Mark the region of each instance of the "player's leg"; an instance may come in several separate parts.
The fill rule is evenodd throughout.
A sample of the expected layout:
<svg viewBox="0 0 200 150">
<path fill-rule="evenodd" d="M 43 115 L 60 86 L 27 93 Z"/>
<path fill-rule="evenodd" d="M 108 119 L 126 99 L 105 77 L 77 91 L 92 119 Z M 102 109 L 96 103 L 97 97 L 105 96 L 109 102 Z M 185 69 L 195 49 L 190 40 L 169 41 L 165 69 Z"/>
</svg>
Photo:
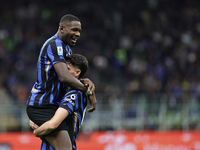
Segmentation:
<svg viewBox="0 0 200 150">
<path fill-rule="evenodd" d="M 67 131 L 67 128 L 66 121 L 63 121 L 56 130 L 49 134 L 46 139 L 53 148 L 57 150 L 72 150 L 72 146 L 71 141 L 69 135 Z M 45 122 L 51 119 L 55 113 L 57 109 L 58 108 L 51 106 L 53 107 L 27 107 L 27 114 L 30 120 L 31 120 L 39 126 L 43 124 Z"/>
<path fill-rule="evenodd" d="M 41 146 L 40 150 L 54 150 L 46 140 L 45 138 L 40 139 L 42 140 Z"/>
<path fill-rule="evenodd" d="M 68 132 L 66 130 L 63 130 L 59 131 L 53 132 L 49 134 L 46 136 L 45 137 L 45 138 L 48 142 L 53 148 L 53 149 L 58 150 L 72 150 L 72 145 Z"/>
</svg>

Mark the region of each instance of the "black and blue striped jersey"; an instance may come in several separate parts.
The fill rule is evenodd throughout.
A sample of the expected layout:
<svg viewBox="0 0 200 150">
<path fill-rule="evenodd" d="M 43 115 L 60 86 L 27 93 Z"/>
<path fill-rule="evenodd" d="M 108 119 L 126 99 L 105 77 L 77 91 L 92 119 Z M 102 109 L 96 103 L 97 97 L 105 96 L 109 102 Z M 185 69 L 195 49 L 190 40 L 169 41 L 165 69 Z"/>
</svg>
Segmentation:
<svg viewBox="0 0 200 150">
<path fill-rule="evenodd" d="M 72 51 L 69 46 L 64 44 L 59 38 L 57 34 L 55 34 L 55 35 L 48 39 L 44 44 L 41 49 L 37 65 L 37 79 L 32 89 L 31 94 L 27 102 L 27 105 L 36 106 L 43 106 L 54 105 L 58 106 L 62 98 L 66 92 L 66 86 L 62 83 L 60 81 L 54 69 L 53 65 L 59 62 L 66 62 L 65 59 L 67 55 L 72 54 Z"/>
<path fill-rule="evenodd" d="M 69 114 L 66 119 L 67 123 L 67 130 L 69 134 L 72 144 L 72 149 L 75 150 L 76 150 L 76 141 L 77 135 L 81 126 L 82 125 L 86 110 L 87 106 L 87 96 L 84 92 L 76 90 L 71 90 L 67 92 L 61 102 L 60 108 L 61 107 L 65 109 L 69 112 Z M 41 149 L 42 150 L 50 150 L 53 148 L 44 140 L 42 140 Z"/>
<path fill-rule="evenodd" d="M 76 141 L 77 135 L 79 131 L 79 127 L 80 128 L 84 118 L 86 110 L 87 102 L 87 95 L 83 92 L 76 90 L 70 90 L 65 94 L 64 98 L 61 103 L 60 107 L 64 108 L 65 109 L 69 112 L 69 116 L 68 114 L 66 121 L 67 119 L 67 128 L 70 138 L 72 142 L 73 150 L 76 150 Z"/>
</svg>

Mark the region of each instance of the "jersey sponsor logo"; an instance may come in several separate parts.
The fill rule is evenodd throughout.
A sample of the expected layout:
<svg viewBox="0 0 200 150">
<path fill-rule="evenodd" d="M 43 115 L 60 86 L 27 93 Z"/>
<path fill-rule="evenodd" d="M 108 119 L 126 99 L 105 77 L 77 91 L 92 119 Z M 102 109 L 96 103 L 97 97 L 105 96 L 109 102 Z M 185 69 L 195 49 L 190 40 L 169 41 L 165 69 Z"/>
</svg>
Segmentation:
<svg viewBox="0 0 200 150">
<path fill-rule="evenodd" d="M 57 49 L 58 55 L 63 55 L 63 50 L 62 46 L 58 46 Z"/>
</svg>

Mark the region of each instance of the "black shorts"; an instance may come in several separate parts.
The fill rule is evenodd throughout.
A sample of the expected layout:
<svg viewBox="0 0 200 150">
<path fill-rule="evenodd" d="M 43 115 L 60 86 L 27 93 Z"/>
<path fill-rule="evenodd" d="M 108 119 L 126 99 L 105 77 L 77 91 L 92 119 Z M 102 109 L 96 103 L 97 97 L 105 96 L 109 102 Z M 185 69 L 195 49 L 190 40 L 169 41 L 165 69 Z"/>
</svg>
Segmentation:
<svg viewBox="0 0 200 150">
<path fill-rule="evenodd" d="M 54 115 L 57 109 L 57 107 L 55 106 L 43 106 L 39 107 L 35 106 L 27 106 L 26 111 L 29 118 L 29 119 L 39 126 L 43 124 L 45 122 L 51 119 Z M 66 121 L 65 119 L 58 127 L 58 128 L 53 131 L 67 130 L 67 126 Z"/>
</svg>

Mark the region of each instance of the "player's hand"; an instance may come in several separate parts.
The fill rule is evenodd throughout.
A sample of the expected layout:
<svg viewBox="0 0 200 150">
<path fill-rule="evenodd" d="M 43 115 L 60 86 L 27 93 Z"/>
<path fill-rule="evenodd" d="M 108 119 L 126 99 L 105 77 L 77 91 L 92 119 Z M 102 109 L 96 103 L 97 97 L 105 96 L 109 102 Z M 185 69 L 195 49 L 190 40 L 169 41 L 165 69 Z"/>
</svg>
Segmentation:
<svg viewBox="0 0 200 150">
<path fill-rule="evenodd" d="M 30 120 L 29 123 L 30 127 L 34 130 L 38 128 L 39 126 L 35 124 L 35 123 Z"/>
<path fill-rule="evenodd" d="M 96 106 L 97 102 L 96 97 L 94 91 L 92 94 L 88 95 L 88 99 L 90 104 L 92 107 L 88 109 L 88 112 L 91 113 L 95 110 L 96 110 Z"/>
<path fill-rule="evenodd" d="M 36 132 L 34 129 L 33 133 L 35 137 L 40 137 Z"/>
<path fill-rule="evenodd" d="M 87 78 L 83 78 L 85 79 L 81 79 L 84 85 L 84 86 L 88 87 L 88 89 L 87 93 L 88 93 L 92 94 L 95 90 L 95 86 L 91 80 Z"/>
</svg>

